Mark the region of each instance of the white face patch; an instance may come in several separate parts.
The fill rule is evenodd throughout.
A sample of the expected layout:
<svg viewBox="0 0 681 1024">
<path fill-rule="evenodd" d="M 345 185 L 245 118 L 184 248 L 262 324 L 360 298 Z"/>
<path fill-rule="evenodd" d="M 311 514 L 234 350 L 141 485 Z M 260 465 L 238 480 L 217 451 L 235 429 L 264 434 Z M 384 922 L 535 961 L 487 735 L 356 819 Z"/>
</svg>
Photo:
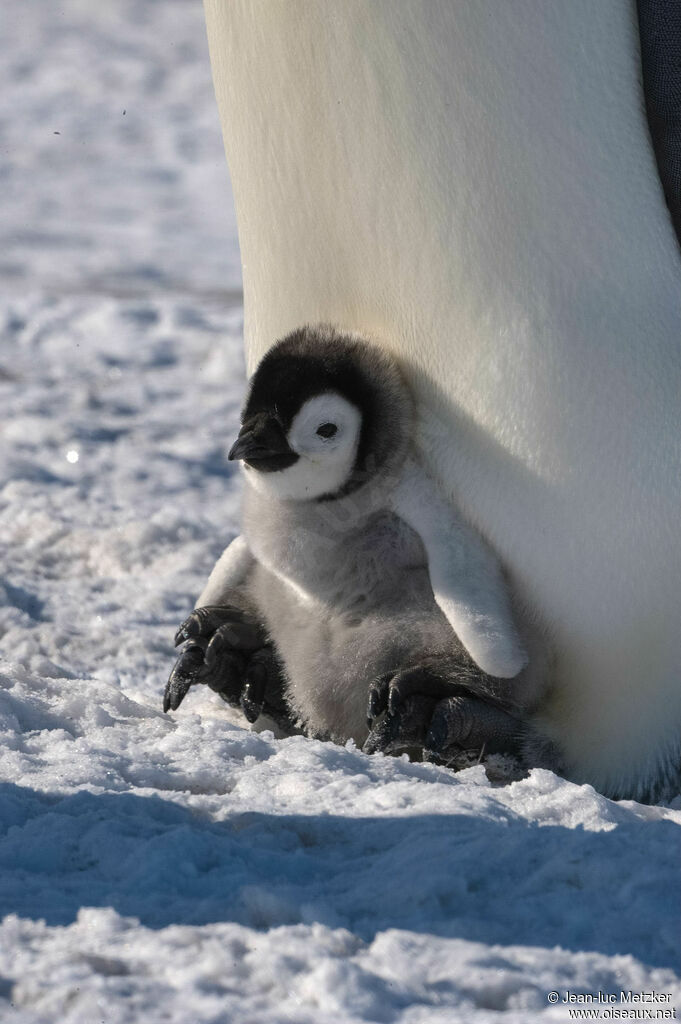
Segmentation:
<svg viewBox="0 0 681 1024">
<path fill-rule="evenodd" d="M 299 459 L 287 469 L 271 473 L 263 473 L 246 467 L 249 480 L 261 491 L 268 492 L 281 499 L 305 500 L 337 492 L 347 481 L 355 462 L 361 426 L 361 414 L 357 408 L 336 392 L 326 392 L 306 401 L 293 419 L 287 438 L 290 448 L 299 455 Z"/>
</svg>

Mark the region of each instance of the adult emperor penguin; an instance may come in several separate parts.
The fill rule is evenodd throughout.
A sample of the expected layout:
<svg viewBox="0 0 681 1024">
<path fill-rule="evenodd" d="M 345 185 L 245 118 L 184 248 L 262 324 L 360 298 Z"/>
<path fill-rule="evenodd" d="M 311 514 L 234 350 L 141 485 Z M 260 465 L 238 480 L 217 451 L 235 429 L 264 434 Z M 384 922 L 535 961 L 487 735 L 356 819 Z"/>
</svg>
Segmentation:
<svg viewBox="0 0 681 1024">
<path fill-rule="evenodd" d="M 323 0 L 205 1 L 210 51 L 237 211 L 243 264 L 247 362 L 252 371 L 268 346 L 303 322 L 326 321 L 389 340 L 408 372 L 419 410 L 418 439 L 422 460 L 509 566 L 517 593 L 546 620 L 556 655 L 554 691 L 542 708 L 543 726 L 562 750 L 568 776 L 613 796 L 657 799 L 678 785 L 681 736 L 681 579 L 679 401 L 681 390 L 681 261 L 646 122 L 635 4 L 630 0 L 474 0 L 430 0 L 426 3 L 348 0 L 332 9 Z"/>
<path fill-rule="evenodd" d="M 177 708 L 191 683 L 208 682 L 228 700 L 241 702 L 250 719 L 265 706 L 267 684 L 277 684 L 291 720 L 313 735 L 365 743 L 369 724 L 376 722 L 367 750 L 423 748 L 442 759 L 461 748 L 516 752 L 526 743 L 524 716 L 536 707 L 546 668 L 528 625 L 522 642 L 513 620 L 505 580 L 491 551 L 440 495 L 412 449 L 413 411 L 410 394 L 394 359 L 364 340 L 324 326 L 297 330 L 270 349 L 252 378 L 239 436 L 229 458 L 242 460 L 246 472 L 242 535 L 229 546 L 177 638 L 188 642 L 168 683 L 166 707 Z M 271 659 L 260 679 L 253 677 L 252 660 L 262 669 L 263 650 Z M 534 650 L 529 667 L 524 644 L 530 639 Z"/>
</svg>

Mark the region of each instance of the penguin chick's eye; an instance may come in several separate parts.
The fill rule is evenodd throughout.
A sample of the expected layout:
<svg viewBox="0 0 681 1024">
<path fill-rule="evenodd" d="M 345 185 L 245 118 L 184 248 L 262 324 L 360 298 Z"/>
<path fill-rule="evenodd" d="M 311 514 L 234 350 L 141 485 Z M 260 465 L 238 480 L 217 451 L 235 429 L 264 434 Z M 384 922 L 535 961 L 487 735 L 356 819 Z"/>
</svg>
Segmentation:
<svg viewBox="0 0 681 1024">
<path fill-rule="evenodd" d="M 320 425 L 315 432 L 322 438 L 331 438 L 336 434 L 338 429 L 335 424 L 328 422 Z"/>
</svg>

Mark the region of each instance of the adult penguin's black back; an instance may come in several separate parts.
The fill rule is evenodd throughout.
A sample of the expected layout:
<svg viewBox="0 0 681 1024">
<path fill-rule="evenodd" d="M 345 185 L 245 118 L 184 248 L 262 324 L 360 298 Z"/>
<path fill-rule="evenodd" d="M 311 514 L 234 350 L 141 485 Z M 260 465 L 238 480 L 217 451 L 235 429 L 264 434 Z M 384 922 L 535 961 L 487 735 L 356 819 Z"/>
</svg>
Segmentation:
<svg viewBox="0 0 681 1024">
<path fill-rule="evenodd" d="M 646 110 L 655 155 L 666 200 L 680 245 L 681 239 L 681 0 L 637 0 L 643 82 Z"/>
</svg>

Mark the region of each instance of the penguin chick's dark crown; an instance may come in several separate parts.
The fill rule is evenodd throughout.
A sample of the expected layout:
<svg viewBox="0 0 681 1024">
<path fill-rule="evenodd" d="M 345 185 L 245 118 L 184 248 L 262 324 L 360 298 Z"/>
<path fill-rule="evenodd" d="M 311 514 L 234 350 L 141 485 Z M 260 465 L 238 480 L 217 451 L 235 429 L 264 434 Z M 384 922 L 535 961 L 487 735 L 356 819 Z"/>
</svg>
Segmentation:
<svg viewBox="0 0 681 1024">
<path fill-rule="evenodd" d="M 302 327 L 276 343 L 263 358 L 252 378 L 242 417 L 243 424 L 260 414 L 275 415 L 287 433 L 294 417 L 307 400 L 325 391 L 336 391 L 360 410 L 362 422 L 354 475 L 380 468 L 389 457 L 404 409 L 396 408 L 396 401 L 403 388 L 399 373 L 393 363 L 378 350 L 361 340 L 344 335 L 331 327 Z"/>
</svg>

